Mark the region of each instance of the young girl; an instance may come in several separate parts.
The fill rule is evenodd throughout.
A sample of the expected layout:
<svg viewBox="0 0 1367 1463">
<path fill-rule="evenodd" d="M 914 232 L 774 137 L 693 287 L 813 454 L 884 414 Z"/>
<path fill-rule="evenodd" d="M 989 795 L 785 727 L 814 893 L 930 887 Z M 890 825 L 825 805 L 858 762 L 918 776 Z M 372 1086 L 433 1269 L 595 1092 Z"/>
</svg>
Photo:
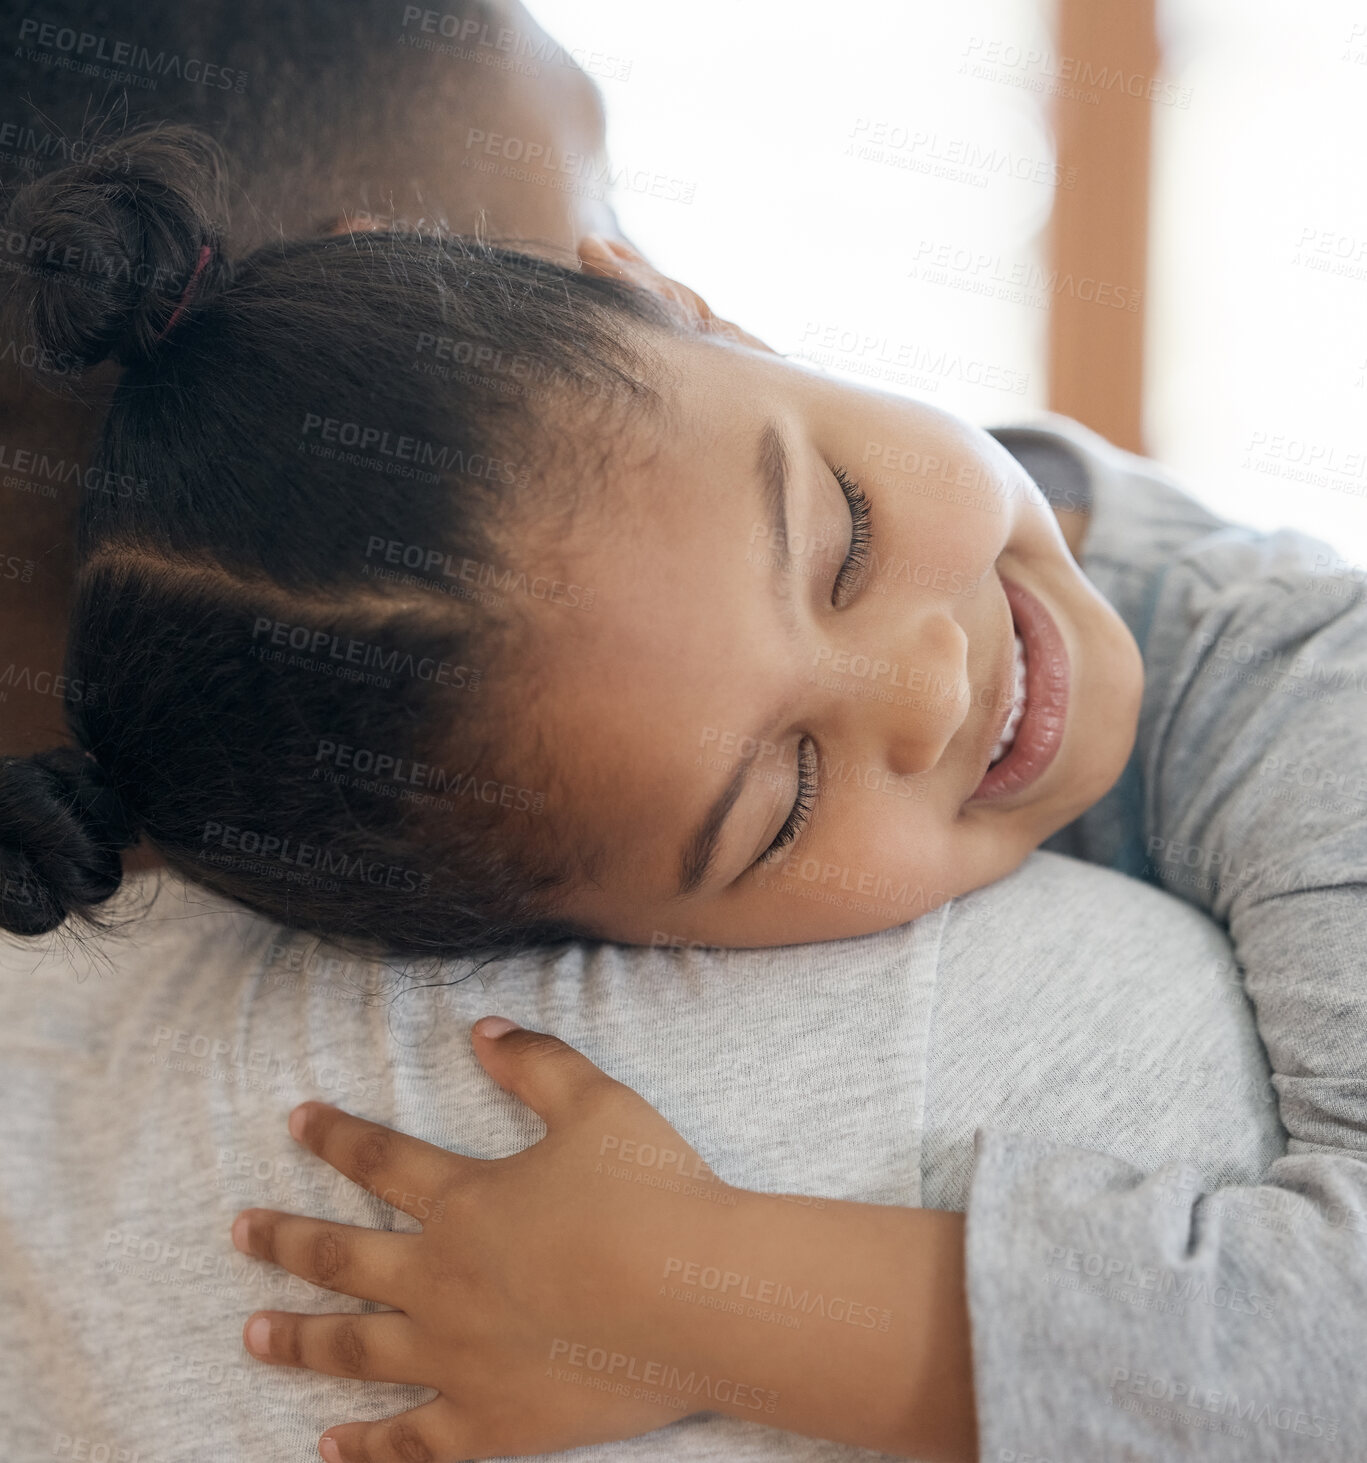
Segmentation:
<svg viewBox="0 0 1367 1463">
<path fill-rule="evenodd" d="M 9 220 L 25 269 L 15 288 L 41 338 L 92 361 L 111 351 L 127 368 L 106 432 L 82 543 L 84 572 L 70 655 L 76 749 L 4 766 L 5 924 L 32 933 L 94 908 L 117 887 L 117 852 L 143 831 L 174 867 L 290 924 L 410 952 L 482 953 L 577 937 L 649 942 L 656 936 L 736 946 L 801 942 L 880 930 L 999 877 L 1112 788 L 1134 743 L 1142 681 L 1135 639 L 1077 567 L 1022 468 L 992 438 L 928 408 L 824 381 L 715 331 L 694 305 L 481 247 L 393 236 L 296 243 L 229 267 L 212 239 L 220 181 L 207 148 L 177 133 L 131 143 L 122 173 L 64 169 L 25 192 Z M 973 1426 L 960 1216 L 739 1194 L 715 1183 L 656 1113 L 554 1044 L 483 1030 L 482 1060 L 548 1120 L 550 1140 L 500 1165 L 478 1165 L 315 1110 L 300 1130 L 314 1147 L 428 1225 L 420 1242 L 269 1216 L 241 1227 L 244 1246 L 405 1313 L 279 1325 L 264 1354 L 389 1379 L 438 1378 L 446 1399 L 338 1456 L 465 1456 L 571 1445 L 657 1426 L 700 1395 L 680 1379 L 707 1369 L 706 1407 L 920 1456 L 969 1456 Z M 1228 794 L 1226 722 L 1194 730 L 1165 702 L 1154 715 L 1181 750 L 1142 739 L 1151 800 L 1144 826 L 1171 827 L 1173 787 L 1208 791 L 1180 813 L 1197 847 L 1262 830 Z M 843 1296 L 849 1345 L 811 1349 L 812 1332 L 761 1336 L 658 1293 L 692 1267 Z M 617 1182 L 644 1142 L 675 1153 L 696 1192 L 651 1196 Z M 1185 588 L 1192 611 L 1238 618 L 1239 544 Z M 1342 1048 L 1313 1028 L 1296 1056 L 1324 1095 Z M 1261 970 L 1277 976 L 1286 922 L 1250 912 Z M 1302 1192 L 1353 1173 L 1301 1167 Z M 1214 1264 L 1249 1262 L 1245 1249 L 1213 1241 Z M 899 807 L 886 779 L 924 791 Z M 1114 1253 L 1134 1243 L 1114 1211 Z M 1319 1113 L 1318 1145 L 1337 1141 Z"/>
<path fill-rule="evenodd" d="M 222 178 L 207 146 L 166 132 L 128 143 L 119 167 L 60 170 L 24 191 L 9 218 L 10 256 L 24 261 L 13 293 L 40 339 L 88 363 L 110 355 L 126 367 L 93 468 L 70 643 L 73 748 L 5 766 L 2 804 L 24 850 L 7 854 L 3 925 L 30 934 L 90 911 L 118 888 L 119 850 L 141 835 L 178 871 L 286 924 L 410 953 L 480 954 L 576 937 L 651 944 L 658 931 L 705 944 L 778 945 L 886 928 L 1004 875 L 1111 786 L 1131 748 L 1143 674 L 1133 638 L 1073 562 L 1050 511 L 1017 462 L 988 435 L 936 409 L 829 381 L 765 352 L 722 347 L 682 306 L 598 272 L 573 272 L 491 247 L 376 233 L 287 243 L 230 265 L 218 236 Z M 795 898 L 806 859 L 837 868 L 857 899 L 846 907 Z"/>
</svg>

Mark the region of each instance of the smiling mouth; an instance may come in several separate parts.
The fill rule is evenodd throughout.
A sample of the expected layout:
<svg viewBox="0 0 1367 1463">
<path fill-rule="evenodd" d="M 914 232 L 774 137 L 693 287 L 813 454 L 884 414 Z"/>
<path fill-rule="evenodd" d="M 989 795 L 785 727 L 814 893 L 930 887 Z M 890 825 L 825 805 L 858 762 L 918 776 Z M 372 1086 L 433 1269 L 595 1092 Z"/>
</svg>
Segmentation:
<svg viewBox="0 0 1367 1463">
<path fill-rule="evenodd" d="M 1071 670 L 1066 643 L 1051 610 L 1039 597 L 1015 581 L 1002 578 L 1015 630 L 1013 699 L 1005 714 L 983 778 L 968 801 L 972 804 L 996 802 L 1019 795 L 1038 781 L 1055 759 L 1062 745 L 1071 697 Z"/>
</svg>

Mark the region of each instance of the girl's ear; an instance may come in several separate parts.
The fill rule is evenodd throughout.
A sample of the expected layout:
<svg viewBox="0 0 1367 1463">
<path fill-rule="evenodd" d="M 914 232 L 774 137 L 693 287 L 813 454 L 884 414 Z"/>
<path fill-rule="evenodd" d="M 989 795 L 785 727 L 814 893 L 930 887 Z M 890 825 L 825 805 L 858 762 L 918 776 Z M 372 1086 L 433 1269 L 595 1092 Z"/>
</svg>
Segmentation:
<svg viewBox="0 0 1367 1463">
<path fill-rule="evenodd" d="M 685 321 L 701 333 L 721 336 L 751 348 L 773 353 L 766 344 L 714 313 L 703 298 L 687 286 L 662 274 L 625 240 L 601 235 L 589 235 L 582 238 L 577 249 L 583 272 L 623 279 L 636 286 L 650 291 L 674 305 Z"/>
</svg>

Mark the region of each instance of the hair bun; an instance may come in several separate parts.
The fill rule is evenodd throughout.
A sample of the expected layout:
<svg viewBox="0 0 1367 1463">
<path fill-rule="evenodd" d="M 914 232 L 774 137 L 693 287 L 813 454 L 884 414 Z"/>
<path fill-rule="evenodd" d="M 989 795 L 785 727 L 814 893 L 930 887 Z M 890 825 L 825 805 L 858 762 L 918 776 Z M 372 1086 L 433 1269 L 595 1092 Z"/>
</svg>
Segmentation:
<svg viewBox="0 0 1367 1463">
<path fill-rule="evenodd" d="M 22 935 L 39 935 L 57 928 L 71 915 L 89 919 L 91 909 L 117 892 L 122 876 L 120 852 L 138 840 L 138 826 L 95 761 L 75 748 L 59 748 L 27 758 L 0 757 L 0 928 Z"/>
<path fill-rule="evenodd" d="M 22 319 L 15 324 L 38 345 L 54 353 L 68 352 L 86 366 L 111 357 L 127 367 L 150 358 L 193 277 L 197 303 L 207 298 L 228 269 L 216 249 L 205 267 L 195 274 L 203 248 L 219 240 L 226 220 L 226 184 L 222 153 L 214 139 L 192 127 L 159 125 L 128 133 L 119 145 L 103 148 L 86 161 L 57 168 L 17 191 L 6 216 L 10 257 L 22 247 L 24 282 L 16 282 L 13 295 Z"/>
</svg>

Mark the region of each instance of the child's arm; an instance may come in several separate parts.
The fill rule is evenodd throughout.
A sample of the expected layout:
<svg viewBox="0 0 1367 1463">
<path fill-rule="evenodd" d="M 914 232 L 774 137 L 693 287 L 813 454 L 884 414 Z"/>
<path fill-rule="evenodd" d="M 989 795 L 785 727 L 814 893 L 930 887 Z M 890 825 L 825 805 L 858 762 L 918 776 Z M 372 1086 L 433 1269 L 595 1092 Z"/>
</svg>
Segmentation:
<svg viewBox="0 0 1367 1463">
<path fill-rule="evenodd" d="M 297 1108 L 290 1129 L 318 1156 L 421 1222 L 421 1234 L 373 1231 L 261 1210 L 243 1211 L 232 1231 L 239 1247 L 317 1284 L 396 1308 L 368 1315 L 300 1316 L 271 1312 L 262 1359 L 344 1376 L 433 1386 L 442 1395 L 400 1418 L 331 1428 L 334 1463 L 389 1463 L 420 1458 L 432 1463 L 553 1451 L 640 1434 L 692 1413 L 710 1411 L 923 1460 L 976 1459 L 961 1217 L 947 1212 L 746 1192 L 720 1182 L 654 1108 L 553 1037 L 517 1030 L 496 1039 L 476 1033 L 476 1053 L 496 1081 L 525 1100 L 548 1125 L 544 1140 L 494 1162 L 467 1159 L 316 1102 Z"/>
<path fill-rule="evenodd" d="M 1268 533 L 1213 518 L 1152 464 L 1110 448 L 1083 560 L 1104 592 L 1115 595 L 1144 649 L 1146 686 L 1132 766 L 1107 799 L 1079 819 L 1083 852 L 1101 851 L 1107 833 L 1124 824 L 1145 857 L 1143 876 L 1201 908 L 1228 927 L 1276 1077 L 1291 1152 L 1338 1148 L 1367 1155 L 1367 1115 L 1356 1110 L 1367 1074 L 1367 581 L 1350 573 L 1329 544 L 1290 529 Z M 1123 584 L 1136 559 L 1141 578 Z M 1158 544 L 1166 561 L 1153 568 Z"/>
<path fill-rule="evenodd" d="M 1090 1456 L 1102 1440 L 1140 1456 L 1251 1458 L 1362 1456 L 1362 1395 L 1357 1360 L 1367 1342 L 1367 794 L 1367 594 L 1327 544 L 1293 531 L 1264 534 L 1214 517 L 1154 466 L 1082 433 L 1097 488 L 1082 559 L 1087 572 L 1124 615 L 1145 653 L 1146 686 L 1135 755 L 1114 791 L 1070 828 L 1068 851 L 1138 874 L 1201 907 L 1228 927 L 1267 1050 L 1290 1148 L 1257 1185 L 1211 1188 L 1021 1134 L 981 1133 L 968 1210 L 968 1276 L 983 1455 Z"/>
</svg>

